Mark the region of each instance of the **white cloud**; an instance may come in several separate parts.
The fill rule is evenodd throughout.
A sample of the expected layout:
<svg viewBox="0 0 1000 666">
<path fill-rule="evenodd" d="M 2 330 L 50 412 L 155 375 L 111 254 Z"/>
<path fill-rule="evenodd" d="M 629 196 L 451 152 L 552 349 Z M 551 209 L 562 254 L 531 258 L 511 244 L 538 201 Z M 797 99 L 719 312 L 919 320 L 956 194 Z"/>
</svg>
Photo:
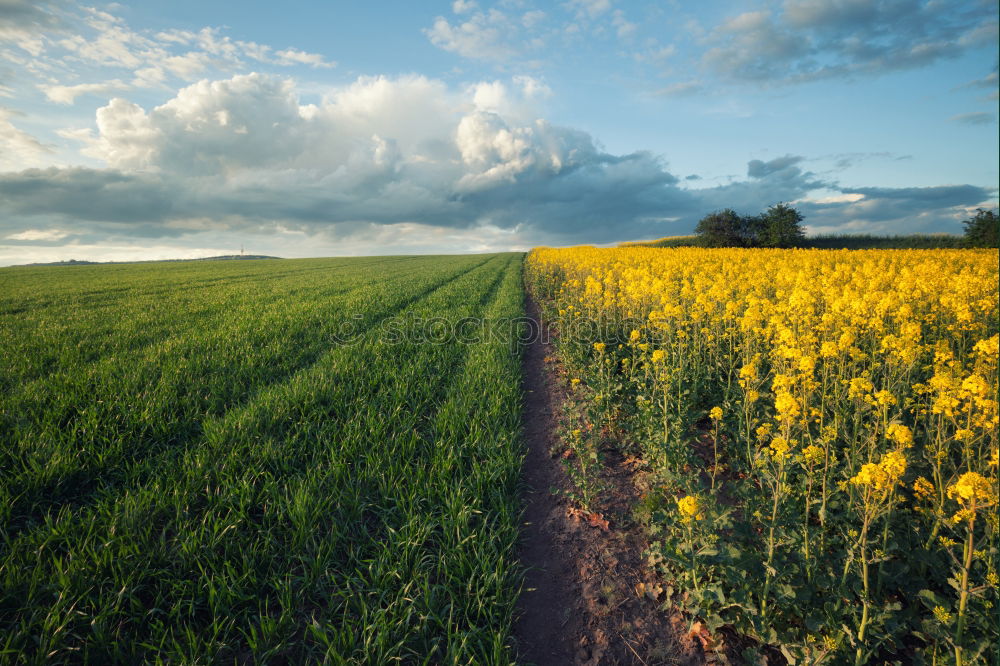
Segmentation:
<svg viewBox="0 0 1000 666">
<path fill-rule="evenodd" d="M 530 29 L 537 25 L 546 18 L 546 12 L 539 10 L 531 10 L 524 13 L 521 18 L 521 22 L 524 27 Z"/>
<path fill-rule="evenodd" d="M 275 49 L 267 45 L 232 38 L 217 27 L 206 27 L 196 31 L 182 30 L 151 31 L 135 30 L 113 12 L 118 8 L 112 4 L 107 11 L 90 7 L 80 7 L 42 0 L 36 5 L 19 0 L 0 0 L 4 9 L 0 14 L 0 45 L 9 44 L 32 56 L 28 59 L 12 48 L 0 48 L 0 58 L 20 66 L 21 73 L 48 80 L 41 87 L 52 102 L 71 105 L 82 94 L 101 94 L 133 88 L 163 88 L 171 78 L 187 82 L 209 75 L 246 69 L 248 63 L 286 67 L 330 68 L 336 65 L 322 55 L 295 48 Z M 91 79 L 95 68 L 101 68 L 108 80 L 104 83 L 80 82 L 74 72 L 85 71 Z"/>
<path fill-rule="evenodd" d="M 91 94 L 96 95 L 106 95 L 114 91 L 127 90 L 131 86 L 118 79 L 106 82 L 86 84 L 79 84 L 71 86 L 59 85 L 43 85 L 39 87 L 49 100 L 61 104 L 69 105 L 73 104 L 78 96 Z"/>
<path fill-rule="evenodd" d="M 619 38 L 627 38 L 633 35 L 637 28 L 636 24 L 626 20 L 623 10 L 614 10 L 612 18 L 612 25 L 616 28 L 616 32 Z"/>
<path fill-rule="evenodd" d="M 30 229 L 16 233 L 7 235 L 6 240 L 31 241 L 55 241 L 60 240 L 70 235 L 70 232 L 54 229 L 41 230 L 35 229 Z"/>
<path fill-rule="evenodd" d="M 333 68 L 337 63 L 326 61 L 322 55 L 298 50 L 293 48 L 289 49 L 281 50 L 275 53 L 276 58 L 275 63 L 284 65 L 302 64 L 320 68 Z"/>
<path fill-rule="evenodd" d="M 431 28 L 424 30 L 431 43 L 440 48 L 471 59 L 502 61 L 512 57 L 519 51 L 508 38 L 515 35 L 516 27 L 505 14 L 495 9 L 484 12 L 476 12 L 466 21 L 453 24 L 443 17 L 437 17 Z"/>
<path fill-rule="evenodd" d="M 43 144 L 36 138 L 28 133 L 21 130 L 14 125 L 11 119 L 20 114 L 4 107 L 0 107 L 0 171 L 17 170 L 44 165 L 49 159 L 52 152 L 51 148 Z"/>
<path fill-rule="evenodd" d="M 83 142 L 86 154 L 107 163 L 108 170 L 57 170 L 9 175 L 9 192 L 46 192 L 42 199 L 8 201 L 21 215 L 78 216 L 102 224 L 139 224 L 147 234 L 177 232 L 171 220 L 227 215 L 234 225 L 258 224 L 262 220 L 285 220 L 315 229 L 367 224 L 385 225 L 412 222 L 461 229 L 488 223 L 507 230 L 526 223 L 557 229 L 571 216 L 575 229 L 605 218 L 607 207 L 636 207 L 630 216 L 654 206 L 675 180 L 650 155 L 612 156 L 600 152 L 589 135 L 538 120 L 533 102 L 549 93 L 544 83 L 527 76 L 504 82 L 489 81 L 457 91 L 427 77 L 363 78 L 329 93 L 318 105 L 301 104 L 291 81 L 259 73 L 193 84 L 162 105 L 148 109 L 118 97 L 97 111 L 97 133 L 65 129 L 60 136 Z M 558 201 L 563 212 L 546 209 Z"/>
<path fill-rule="evenodd" d="M 478 4 L 473 0 L 455 0 L 452 4 L 452 11 L 456 14 L 463 14 L 471 12 L 478 8 Z"/>
<path fill-rule="evenodd" d="M 608 11 L 611 7 L 611 0 L 569 0 L 569 6 L 577 10 L 578 13 L 593 19 Z"/>
<path fill-rule="evenodd" d="M 457 87 L 421 76 L 365 77 L 327 92 L 316 104 L 303 104 L 292 80 L 258 73 L 192 83 L 162 105 L 147 107 L 117 97 L 96 112 L 96 130 L 64 129 L 59 136 L 83 142 L 86 153 L 108 167 L 28 169 L 29 160 L 11 166 L 23 171 L 0 174 L 0 237 L 49 230 L 72 231 L 72 244 L 131 243 L 214 246 L 251 235 L 273 239 L 274 253 L 290 256 L 352 252 L 421 251 L 497 248 L 652 237 L 688 232 L 705 212 L 730 206 L 752 214 L 777 201 L 803 201 L 809 223 L 830 228 L 865 219 L 875 228 L 893 228 L 920 214 L 921 224 L 952 223 L 957 211 L 990 199 L 990 191 L 974 186 L 897 189 L 848 189 L 829 184 L 803 169 L 804 158 L 791 155 L 748 163 L 747 178 L 717 187 L 686 189 L 657 156 L 642 152 L 618 156 L 602 152 L 588 133 L 547 123 L 539 106 L 548 89 L 537 79 L 521 77 Z M 0 124 L 0 136 L 38 157 L 46 148 L 8 122 Z"/>
<path fill-rule="evenodd" d="M 8 42 L 34 57 L 38 57 L 45 49 L 45 32 L 61 28 L 61 20 L 53 10 L 56 3 L 49 0 L 3 0 L 0 4 L 0 43 Z"/>
</svg>

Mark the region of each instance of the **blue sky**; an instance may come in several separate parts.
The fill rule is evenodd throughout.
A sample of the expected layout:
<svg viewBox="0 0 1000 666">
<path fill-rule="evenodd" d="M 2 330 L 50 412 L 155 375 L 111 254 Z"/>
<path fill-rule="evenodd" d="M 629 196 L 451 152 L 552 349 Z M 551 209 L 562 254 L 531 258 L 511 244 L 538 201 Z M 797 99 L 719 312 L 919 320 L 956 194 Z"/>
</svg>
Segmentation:
<svg viewBox="0 0 1000 666">
<path fill-rule="evenodd" d="M 230 253 L 238 249 L 283 256 L 486 251 L 688 234 L 702 215 L 727 206 L 751 214 L 779 201 L 795 203 L 811 233 L 956 232 L 977 207 L 996 207 L 998 183 L 997 2 L 818 0 L 698 3 L 599 0 L 340 3 L 152 2 L 85 5 L 62 0 L 0 0 L 0 264 L 67 259 L 144 259 Z"/>
</svg>

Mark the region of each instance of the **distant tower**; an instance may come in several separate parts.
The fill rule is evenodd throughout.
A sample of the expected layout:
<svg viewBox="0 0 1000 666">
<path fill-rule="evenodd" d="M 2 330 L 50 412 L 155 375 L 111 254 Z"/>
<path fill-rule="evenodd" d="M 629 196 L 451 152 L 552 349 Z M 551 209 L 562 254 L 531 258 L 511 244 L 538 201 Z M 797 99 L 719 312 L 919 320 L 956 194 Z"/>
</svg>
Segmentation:
<svg viewBox="0 0 1000 666">
<path fill-rule="evenodd" d="M 240 253 L 241 256 L 244 256 L 244 248 L 243 244 L 241 244 L 241 248 Z"/>
</svg>

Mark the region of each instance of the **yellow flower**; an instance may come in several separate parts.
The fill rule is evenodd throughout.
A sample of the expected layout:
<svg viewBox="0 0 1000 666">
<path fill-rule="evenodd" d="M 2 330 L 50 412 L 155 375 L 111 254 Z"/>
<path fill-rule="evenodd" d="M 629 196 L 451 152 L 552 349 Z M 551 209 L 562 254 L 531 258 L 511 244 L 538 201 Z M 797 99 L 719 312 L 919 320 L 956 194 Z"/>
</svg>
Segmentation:
<svg viewBox="0 0 1000 666">
<path fill-rule="evenodd" d="M 581 382 L 582 381 L 578 378 L 572 378 L 570 382 L 572 387 L 574 387 L 578 386 Z"/>
<path fill-rule="evenodd" d="M 904 425 L 894 423 L 889 425 L 886 435 L 889 440 L 894 442 L 903 447 L 910 447 L 913 443 L 913 435 L 911 429 Z"/>
<path fill-rule="evenodd" d="M 880 465 L 891 482 L 894 483 L 900 479 L 906 471 L 907 463 L 905 455 L 898 451 L 892 451 L 885 454 L 882 458 Z"/>
<path fill-rule="evenodd" d="M 809 445 L 803 449 L 802 456 L 804 461 L 811 466 L 816 464 L 822 460 L 824 456 L 824 449 L 816 445 Z"/>
<path fill-rule="evenodd" d="M 604 352 L 606 348 L 606 344 L 602 342 L 598 342 L 593 344 L 593 347 L 595 351 L 599 353 L 603 353 Z"/>
<path fill-rule="evenodd" d="M 629 337 L 630 342 L 636 342 L 641 338 L 641 334 L 639 330 L 632 330 Z"/>
<path fill-rule="evenodd" d="M 943 607 L 939 605 L 934 607 L 933 612 L 934 615 L 938 621 L 944 624 L 950 623 L 952 619 L 952 614 Z"/>
<path fill-rule="evenodd" d="M 710 410 L 709 415 L 712 420 L 718 421 L 723 418 L 723 412 L 720 407 L 716 406 Z"/>
<path fill-rule="evenodd" d="M 981 340 L 974 345 L 974 351 L 985 359 L 996 363 L 997 359 L 1000 354 L 1000 335 L 994 335 L 990 338 Z"/>
<path fill-rule="evenodd" d="M 653 363 L 660 363 L 664 361 L 666 356 L 665 351 L 658 349 L 653 351 L 651 358 Z"/>
<path fill-rule="evenodd" d="M 798 362 L 798 368 L 801 372 L 808 373 L 812 373 L 815 368 L 815 358 L 808 356 L 802 356 Z"/>
<path fill-rule="evenodd" d="M 784 438 L 778 437 L 773 439 L 770 445 L 770 454 L 772 458 L 777 461 L 783 460 L 789 457 L 789 452 L 794 443 L 787 440 Z"/>
<path fill-rule="evenodd" d="M 751 363 L 743 366 L 739 373 L 741 381 L 747 381 L 756 380 L 758 377 L 757 372 L 757 368 L 755 364 Z"/>
<path fill-rule="evenodd" d="M 891 406 L 896 404 L 896 400 L 890 391 L 884 390 L 880 390 L 873 395 L 874 399 L 877 404 L 881 406 Z"/>
<path fill-rule="evenodd" d="M 914 494 L 922 500 L 926 500 L 932 496 L 934 491 L 934 486 L 926 477 L 919 477 L 914 481 L 913 486 Z"/>
<path fill-rule="evenodd" d="M 893 451 L 884 455 L 878 464 L 870 463 L 863 465 L 861 470 L 849 481 L 854 485 L 871 487 L 878 491 L 882 491 L 890 489 L 898 482 L 905 472 L 906 466 L 906 458 L 901 452 Z"/>
<path fill-rule="evenodd" d="M 780 391 L 775 398 L 775 407 L 781 420 L 792 420 L 800 414 L 800 409 L 798 401 L 788 391 Z"/>
<path fill-rule="evenodd" d="M 849 397 L 854 398 L 862 398 L 866 397 L 866 394 L 873 392 L 874 387 L 871 381 L 863 377 L 850 379 L 849 386 Z"/>
<path fill-rule="evenodd" d="M 689 495 L 676 500 L 681 519 L 684 524 L 689 524 L 695 520 L 700 520 L 704 518 L 697 497 Z"/>
<path fill-rule="evenodd" d="M 967 472 L 961 476 L 957 482 L 947 488 L 947 497 L 955 499 L 962 505 L 969 506 L 976 504 L 981 505 L 991 503 L 995 498 L 995 482 L 990 480 L 975 472 Z"/>
</svg>

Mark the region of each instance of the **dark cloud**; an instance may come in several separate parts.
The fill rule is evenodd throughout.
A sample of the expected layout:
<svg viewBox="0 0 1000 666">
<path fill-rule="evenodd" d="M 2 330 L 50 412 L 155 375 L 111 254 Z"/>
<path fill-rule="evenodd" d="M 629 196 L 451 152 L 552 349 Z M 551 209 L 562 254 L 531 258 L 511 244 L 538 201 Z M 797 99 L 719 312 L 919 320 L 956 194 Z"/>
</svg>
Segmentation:
<svg viewBox="0 0 1000 666">
<path fill-rule="evenodd" d="M 20 172 L 0 173 L 0 204 L 7 215 L 53 215 L 82 220 L 120 222 L 154 222 L 169 219 L 173 205 L 169 188 L 163 180 L 146 176 L 126 174 L 113 169 L 70 168 L 66 169 L 52 167 L 47 169 L 31 169 Z"/>
<path fill-rule="evenodd" d="M 933 208 L 938 208 L 960 206 L 973 206 L 986 200 L 995 190 L 969 185 L 957 185 L 955 186 L 919 187 L 911 188 L 882 188 L 874 187 L 852 188 L 843 188 L 839 191 L 845 194 L 860 194 L 869 200 L 899 201 L 911 204 L 918 204 Z"/>
<path fill-rule="evenodd" d="M 981 206 L 988 208 L 995 206 L 996 190 L 968 185 L 913 188 L 845 188 L 840 191 L 845 195 L 860 195 L 857 201 L 807 202 L 800 205 L 810 230 L 816 233 L 868 233 L 893 234 L 950 232 L 962 233 L 961 221 L 968 218 L 972 209 Z"/>
<path fill-rule="evenodd" d="M 862 152 L 842 153 L 825 156 L 825 158 L 834 160 L 834 166 L 838 169 L 846 169 L 869 160 L 880 160 L 903 161 L 912 159 L 912 155 L 899 155 L 895 153 L 881 151 L 883 152 Z"/>
<path fill-rule="evenodd" d="M 709 46 L 703 58 L 705 64 L 723 76 L 734 80 L 779 83 L 796 83 L 827 78 L 876 74 L 924 66 L 942 59 L 958 57 L 968 49 L 996 44 L 997 20 L 995 2 L 942 2 L 928 0 L 787 0 L 780 11 L 749 12 L 730 19 L 713 30 L 707 39 Z"/>
<path fill-rule="evenodd" d="M 798 175 L 799 171 L 793 171 L 789 169 L 804 159 L 800 156 L 785 155 L 786 156 L 773 159 L 767 162 L 759 160 L 753 160 L 748 163 L 747 175 L 752 178 L 763 178 L 779 172 L 784 172 L 787 174 Z"/>
<path fill-rule="evenodd" d="M 0 5 L 0 30 L 9 29 L 27 30 L 33 32 L 56 27 L 60 25 L 60 19 L 50 10 L 64 3 L 53 0 L 1 0 Z"/>
<path fill-rule="evenodd" d="M 801 200 L 822 185 L 792 164 L 758 178 L 697 190 L 682 189 L 652 156 L 642 153 L 626 156 L 604 156 L 557 174 L 529 176 L 469 192 L 424 193 L 424 203 L 418 197 L 391 202 L 314 188 L 257 188 L 250 190 L 203 187 L 163 177 L 125 174 L 115 170 L 51 169 L 0 174 L 0 236 L 27 229 L 72 228 L 71 240 L 97 243 L 114 239 L 180 238 L 210 230 L 266 234 L 280 226 L 317 234 L 354 235 L 409 222 L 435 228 L 474 229 L 483 225 L 516 231 L 531 243 L 595 243 L 689 232 L 705 213 L 727 207 L 754 214 L 779 201 L 796 201 L 813 231 L 904 233 L 919 231 L 961 231 L 959 222 L 971 207 L 989 204 L 996 191 L 970 185 L 917 188 L 840 188 L 843 195 L 859 195 L 859 201 L 810 202 Z"/>
<path fill-rule="evenodd" d="M 0 173 L 0 237 L 14 241 L 99 243 L 141 239 L 220 239 L 232 234 L 283 237 L 299 233 L 381 244 L 392 230 L 409 229 L 408 239 L 454 235 L 469 239 L 488 229 L 492 249 L 515 237 L 519 246 L 543 243 L 591 243 L 688 233 L 705 213 L 727 207 L 754 214 L 779 201 L 800 201 L 809 223 L 820 227 L 871 230 L 902 228 L 916 221 L 928 228 L 952 228 L 960 212 L 990 199 L 991 192 L 971 185 L 933 188 L 840 188 L 803 169 L 805 158 L 796 154 L 748 162 L 747 177 L 718 187 L 691 189 L 669 171 L 660 157 L 644 151 L 619 156 L 602 151 L 588 133 L 539 121 L 519 91 L 492 84 L 454 94 L 439 82 L 418 77 L 363 79 L 316 105 L 302 106 L 289 83 L 258 74 L 193 85 L 151 112 L 118 98 L 97 112 L 97 133 L 85 139 L 87 153 L 108 163 L 108 168 L 49 168 Z M 809 201 L 820 190 L 849 196 L 830 203 Z"/>
</svg>

